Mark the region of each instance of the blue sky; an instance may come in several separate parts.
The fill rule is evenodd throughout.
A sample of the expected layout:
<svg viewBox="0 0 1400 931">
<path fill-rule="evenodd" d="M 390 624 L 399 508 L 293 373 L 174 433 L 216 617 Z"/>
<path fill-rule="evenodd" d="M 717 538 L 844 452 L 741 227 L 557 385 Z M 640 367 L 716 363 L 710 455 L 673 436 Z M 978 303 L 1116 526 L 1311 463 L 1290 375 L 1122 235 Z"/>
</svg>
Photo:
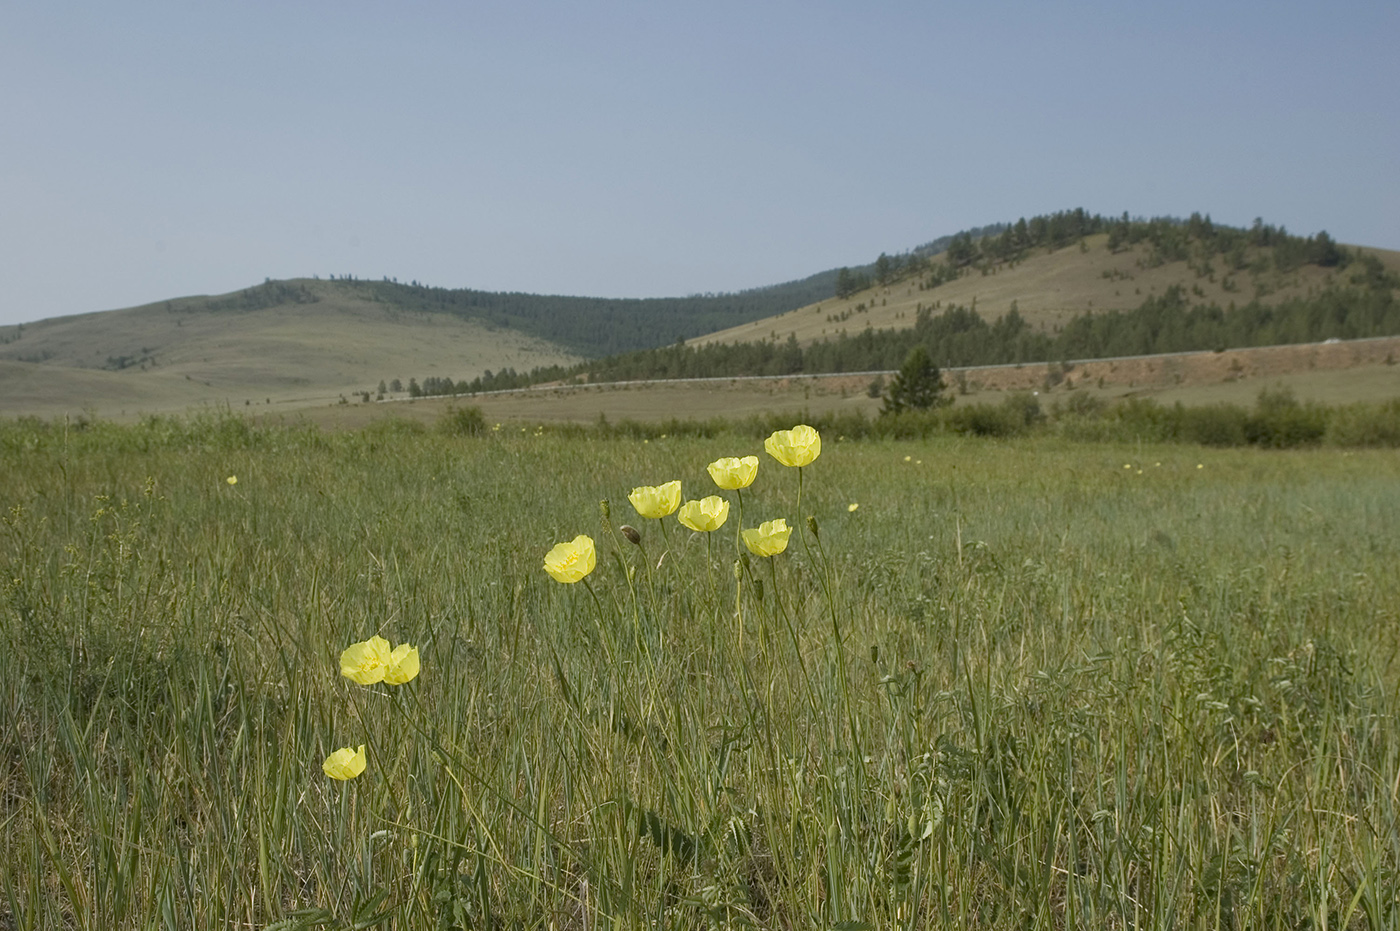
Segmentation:
<svg viewBox="0 0 1400 931">
<path fill-rule="evenodd" d="M 8 4 L 0 22 L 0 324 L 120 307 L 181 295 L 225 292 L 273 278 L 352 273 L 453 287 L 611 296 L 674 295 L 764 286 L 905 249 L 963 228 L 1080 206 L 1103 214 L 1210 214 L 1218 222 L 1246 226 L 1257 216 L 1301 234 L 1324 229 L 1341 241 L 1400 249 L 1400 3 L 1177 3 L 553 3 L 185 2 L 59 3 Z"/>
</svg>

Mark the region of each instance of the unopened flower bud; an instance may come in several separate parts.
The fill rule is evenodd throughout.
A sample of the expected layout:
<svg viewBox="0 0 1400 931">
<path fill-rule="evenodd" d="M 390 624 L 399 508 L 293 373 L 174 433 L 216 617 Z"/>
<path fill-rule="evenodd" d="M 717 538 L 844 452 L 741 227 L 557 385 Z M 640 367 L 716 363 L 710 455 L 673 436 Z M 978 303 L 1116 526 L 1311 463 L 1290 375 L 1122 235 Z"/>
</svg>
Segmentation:
<svg viewBox="0 0 1400 931">
<path fill-rule="evenodd" d="M 610 504 L 609 499 L 605 498 L 600 500 L 599 505 L 601 515 L 604 521 L 608 521 L 610 518 Z"/>
<path fill-rule="evenodd" d="M 814 515 L 809 515 L 807 519 L 807 524 L 808 528 L 814 537 L 819 537 L 819 530 L 817 521 Z"/>
<path fill-rule="evenodd" d="M 641 536 L 637 529 L 629 525 L 624 524 L 619 527 L 619 530 L 628 541 L 635 545 L 640 545 L 641 541 Z"/>
</svg>

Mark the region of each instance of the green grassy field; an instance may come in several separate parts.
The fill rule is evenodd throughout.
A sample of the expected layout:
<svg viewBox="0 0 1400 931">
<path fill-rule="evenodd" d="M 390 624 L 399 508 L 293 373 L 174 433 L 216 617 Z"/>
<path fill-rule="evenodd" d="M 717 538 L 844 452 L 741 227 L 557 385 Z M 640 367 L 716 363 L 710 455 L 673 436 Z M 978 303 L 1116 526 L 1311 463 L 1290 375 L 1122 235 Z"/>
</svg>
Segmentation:
<svg viewBox="0 0 1400 931">
<path fill-rule="evenodd" d="M 0 612 L 7 648 L 0 652 L 0 928 L 397 928 L 1394 928 L 1400 921 L 1400 572 L 1400 460 L 1393 451 L 1219 451 L 1192 447 L 938 438 L 924 442 L 827 442 L 800 479 L 747 438 L 627 440 L 514 430 L 465 439 L 395 421 L 340 433 L 265 427 L 228 417 L 129 426 L 0 424 Z M 742 502 L 744 527 L 781 516 L 797 528 L 781 556 L 736 560 L 739 498 L 712 485 L 706 462 L 753 453 L 763 461 Z M 633 513 L 628 490 L 674 479 L 689 498 L 721 493 L 735 505 L 726 525 L 708 536 Z M 340 651 L 375 634 L 419 648 L 422 673 L 406 686 L 358 685 L 338 672 Z M 583 533 L 597 541 L 597 567 L 582 584 L 557 584 L 541 568 L 546 551 Z M 369 764 L 357 779 L 332 781 L 320 769 L 332 750 L 364 744 Z M 641 531 L 637 547 L 615 529 L 625 522 Z"/>
</svg>

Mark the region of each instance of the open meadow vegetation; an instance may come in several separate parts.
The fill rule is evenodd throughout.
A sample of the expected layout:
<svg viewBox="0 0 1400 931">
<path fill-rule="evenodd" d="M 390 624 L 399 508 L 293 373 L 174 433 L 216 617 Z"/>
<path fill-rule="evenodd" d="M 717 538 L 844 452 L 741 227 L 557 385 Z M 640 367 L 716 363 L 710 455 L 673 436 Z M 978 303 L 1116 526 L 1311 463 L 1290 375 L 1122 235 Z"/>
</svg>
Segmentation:
<svg viewBox="0 0 1400 931">
<path fill-rule="evenodd" d="M 461 417 L 439 430 L 394 420 L 336 434 L 221 417 L 0 425 L 0 624 L 0 928 L 843 928 L 1369 928 L 1400 926 L 1400 458 L 1393 449 L 1257 449 L 1037 435 L 991 438 L 940 432 L 910 439 L 795 433 L 769 442 L 754 428 L 644 438 L 581 428 L 484 429 Z"/>
</svg>

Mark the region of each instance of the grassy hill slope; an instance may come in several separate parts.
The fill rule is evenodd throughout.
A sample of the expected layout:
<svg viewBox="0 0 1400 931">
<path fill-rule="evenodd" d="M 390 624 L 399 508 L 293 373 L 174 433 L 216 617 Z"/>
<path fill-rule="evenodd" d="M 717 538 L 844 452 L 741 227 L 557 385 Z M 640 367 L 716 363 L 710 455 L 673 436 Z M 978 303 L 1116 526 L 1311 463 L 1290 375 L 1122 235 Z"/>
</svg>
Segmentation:
<svg viewBox="0 0 1400 931">
<path fill-rule="evenodd" d="M 177 409 L 204 403 L 329 403 L 350 392 L 374 388 L 379 380 L 436 374 L 458 377 L 492 368 L 566 364 L 579 357 L 556 345 L 507 329 L 445 313 L 410 311 L 371 299 L 339 282 L 299 280 L 270 284 L 225 296 L 182 298 L 134 308 L 51 319 L 0 331 L 0 413 L 56 414 L 88 409 L 103 415 Z"/>
<path fill-rule="evenodd" d="M 925 343 L 940 363 L 968 365 L 1078 358 L 1393 334 L 1400 286 L 1400 252 L 1337 247 L 1324 232 L 1305 239 L 1257 222 L 1250 231 L 1213 226 L 1207 218 L 1107 219 L 1075 210 L 962 232 L 865 266 L 818 273 L 801 280 L 743 292 L 654 299 L 606 299 L 489 292 L 353 279 L 275 281 L 222 296 L 180 298 L 133 308 L 0 328 L 0 414 L 57 414 L 88 409 L 107 416 L 178 409 L 201 404 L 310 406 L 332 404 L 387 382 L 419 380 L 425 393 L 466 393 L 551 381 L 856 371 L 897 366 L 913 340 Z"/>
<path fill-rule="evenodd" d="M 1246 252 L 1247 268 L 1227 273 L 1218 265 L 1207 272 L 1203 263 L 1189 259 L 1157 263 L 1147 243 L 1109 248 L 1107 234 L 1095 234 L 1078 243 L 1053 250 L 1039 249 L 1022 260 L 991 266 L 985 273 L 975 268 L 965 269 L 962 277 L 925 289 L 911 278 L 890 285 L 866 288 L 844 299 L 831 298 L 789 312 L 720 331 L 687 342 L 693 346 L 795 338 L 804 344 L 846 332 L 852 336 L 866 328 L 897 329 L 912 327 L 920 308 L 970 307 L 992 321 L 1014 308 L 1032 326 L 1050 330 L 1085 312 L 1128 311 L 1175 286 L 1182 288 L 1194 304 L 1242 305 L 1256 298 L 1267 305 L 1310 295 L 1348 280 L 1350 270 L 1306 265 L 1283 273 L 1257 260 L 1259 249 Z M 1400 272 L 1400 252 L 1357 248 L 1358 253 L 1375 255 L 1391 272 Z"/>
</svg>

